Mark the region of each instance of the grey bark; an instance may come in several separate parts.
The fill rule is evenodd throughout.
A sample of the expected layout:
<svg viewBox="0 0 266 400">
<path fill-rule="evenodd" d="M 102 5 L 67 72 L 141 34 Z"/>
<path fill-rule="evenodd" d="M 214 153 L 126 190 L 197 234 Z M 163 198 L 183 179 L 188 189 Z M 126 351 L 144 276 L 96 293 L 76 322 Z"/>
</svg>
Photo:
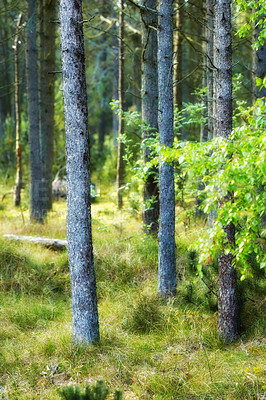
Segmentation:
<svg viewBox="0 0 266 400">
<path fill-rule="evenodd" d="M 113 75 L 112 86 L 112 99 L 117 100 L 119 100 L 118 84 L 119 80 L 119 43 L 117 35 L 118 34 L 118 30 L 116 25 L 115 23 L 112 29 L 113 34 L 112 39 L 113 58 L 112 59 L 112 71 Z M 112 117 L 113 139 L 113 144 L 115 148 L 117 145 L 117 138 L 119 127 L 119 121 L 118 116 L 114 110 L 113 109 Z M 112 14 L 114 18 L 115 16 L 114 4 L 112 7 Z"/>
<path fill-rule="evenodd" d="M 16 171 L 16 180 L 14 198 L 14 202 L 15 206 L 19 206 L 21 201 L 22 176 L 22 158 L 21 135 L 21 113 L 20 90 L 20 70 L 19 65 L 20 67 L 19 59 L 20 41 L 20 37 L 19 30 L 22 24 L 22 13 L 18 17 L 16 32 L 14 42 L 14 50 L 15 72 L 15 106 L 16 128 L 16 158 L 17 162 Z"/>
<path fill-rule="evenodd" d="M 231 0 L 216 0 L 215 15 L 215 51 L 216 85 L 216 134 L 228 140 L 232 130 L 232 48 L 231 25 Z M 239 334 L 239 311 L 237 293 L 237 279 L 233 256 L 231 253 L 227 254 L 222 248 L 218 257 L 219 265 L 219 286 L 218 309 L 218 326 L 219 336 L 224 340 L 228 342 L 235 340 Z M 228 243 L 234 245 L 235 229 L 233 222 L 225 227 L 226 239 L 224 246 Z M 224 201 L 233 201 L 233 195 L 229 193 L 226 197 L 220 200 L 219 206 L 222 207 Z"/>
<path fill-rule="evenodd" d="M 174 172 L 173 165 L 160 159 L 159 164 L 159 181 L 160 203 L 159 240 L 159 257 L 158 280 L 158 292 L 160 296 L 168 297 L 176 294 L 175 241 L 175 203 Z M 173 67 L 172 63 L 173 55 L 173 0 L 159 0 L 159 4 L 158 11 L 159 15 L 158 24 L 158 77 L 159 99 L 158 115 L 159 143 L 165 146 L 172 147 L 174 135 L 173 132 Z"/>
<path fill-rule="evenodd" d="M 120 12 L 119 13 L 119 82 L 118 86 L 120 107 L 122 111 L 125 111 L 125 105 L 124 82 L 124 0 L 120 0 L 119 3 Z M 120 210 L 123 206 L 122 188 L 124 187 L 125 167 L 123 158 L 124 154 L 124 144 L 120 139 L 118 142 L 118 148 L 117 171 L 117 201 L 118 207 Z M 119 127 L 118 134 L 121 135 L 124 133 L 124 121 L 121 114 L 119 116 Z"/>
<path fill-rule="evenodd" d="M 158 19 L 156 14 L 152 13 L 147 10 L 141 10 L 142 26 L 142 119 L 145 125 L 143 129 L 142 136 L 143 143 L 149 139 L 156 137 L 158 130 L 158 85 L 157 62 L 157 31 L 156 31 Z M 148 172 L 144 184 L 143 194 L 144 202 L 143 222 L 145 231 L 152 234 L 158 233 L 159 221 L 159 199 L 158 176 L 158 168 L 153 167 Z M 157 5 L 157 0 L 143 0 L 142 5 L 155 10 Z M 147 144 L 144 148 L 144 163 L 149 162 L 152 156 L 149 146 Z M 151 207 L 147 207 L 147 203 L 152 201 Z"/>
<path fill-rule="evenodd" d="M 36 30 L 37 20 L 37 8 L 35 0 L 28 0 L 28 11 L 27 34 L 27 55 L 26 59 L 27 79 L 28 108 L 29 128 L 30 182 L 30 217 L 32 221 L 42 222 L 45 216 L 45 211 L 43 210 L 42 191 L 43 190 L 42 183 L 42 177 L 40 153 L 39 123 L 38 82 L 37 59 L 37 34 Z"/>
<path fill-rule="evenodd" d="M 208 73 L 207 66 L 208 59 L 207 50 L 207 33 L 209 28 L 208 25 L 205 25 L 205 29 L 203 29 L 204 39 L 203 37 L 202 44 L 202 59 L 203 69 L 202 82 L 202 86 L 203 88 L 207 87 L 207 77 Z M 208 140 L 208 122 L 206 122 L 201 124 L 200 141 L 203 142 L 207 142 Z M 207 93 L 203 95 L 202 104 L 204 107 L 202 112 L 202 116 L 207 119 L 208 113 L 208 95 Z M 204 14 L 207 15 L 206 10 L 207 12 L 207 2 L 208 1 L 204 0 L 203 3 Z"/>
<path fill-rule="evenodd" d="M 263 79 L 266 75 L 266 43 L 265 39 L 263 45 L 259 46 L 258 50 L 254 50 L 253 57 L 254 80 L 254 102 L 259 98 L 266 97 L 266 87 L 262 87 L 260 91 L 260 86 L 256 86 L 256 77 Z M 256 25 L 254 31 L 254 38 L 255 42 L 257 40 L 260 33 L 260 29 L 258 26 L 259 19 L 257 22 L 256 20 Z M 266 17 L 265 15 L 261 15 L 260 19 L 265 19 Z"/>
<path fill-rule="evenodd" d="M 54 90 L 55 74 L 51 73 L 55 70 L 55 51 L 56 25 L 54 22 L 56 18 L 56 0 L 42 0 L 40 6 L 41 10 L 40 37 L 40 133 L 41 157 L 43 172 L 43 200 L 45 210 L 52 210 L 52 187 L 53 173 L 52 169 L 53 165 L 53 151 L 54 129 Z"/>
<path fill-rule="evenodd" d="M 83 31 L 82 0 L 60 0 L 61 49 L 63 82 L 63 90 L 65 113 L 66 141 L 67 192 L 67 229 L 68 251 L 72 296 L 73 343 L 78 344 L 86 344 L 96 342 L 99 338 L 99 329 L 97 305 L 96 284 L 94 266 L 91 227 L 90 175 L 89 137 L 88 126 L 88 115 L 85 70 L 85 61 Z"/>
</svg>

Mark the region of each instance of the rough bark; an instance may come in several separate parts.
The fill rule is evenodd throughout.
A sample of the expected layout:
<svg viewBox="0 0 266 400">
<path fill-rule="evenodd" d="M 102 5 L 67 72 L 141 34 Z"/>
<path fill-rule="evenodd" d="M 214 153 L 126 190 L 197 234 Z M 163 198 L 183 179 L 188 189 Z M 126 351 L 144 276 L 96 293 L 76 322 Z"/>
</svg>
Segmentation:
<svg viewBox="0 0 266 400">
<path fill-rule="evenodd" d="M 78 344 L 86 344 L 96 342 L 99 338 L 99 329 L 97 305 L 96 284 L 94 268 L 93 252 L 91 228 L 90 173 L 88 118 L 86 87 L 83 29 L 82 0 L 60 0 L 60 7 L 61 47 L 64 105 L 65 109 L 66 145 L 67 187 L 67 229 L 68 251 L 72 296 L 73 343 Z"/>
<path fill-rule="evenodd" d="M 217 0 L 215 10 L 215 56 L 216 80 L 216 134 L 228 140 L 232 130 L 232 49 L 231 26 L 231 0 Z M 219 257 L 219 287 L 218 310 L 218 329 L 220 337 L 224 340 L 228 342 L 235 340 L 239 334 L 239 312 L 237 294 L 237 280 L 233 257 L 231 253 L 227 254 L 223 248 L 220 252 Z M 224 245 L 228 244 L 234 245 L 235 228 L 232 222 L 225 227 L 226 239 Z M 232 193 L 220 200 L 220 208 L 225 201 L 233 201 Z"/>
<path fill-rule="evenodd" d="M 55 69 L 55 50 L 56 28 L 55 20 L 56 18 L 56 0 L 42 0 L 40 6 L 41 10 L 40 37 L 40 116 L 40 123 L 41 157 L 43 172 L 43 184 L 44 188 L 43 199 L 45 209 L 50 210 L 52 209 L 52 185 L 53 175 L 52 171 L 53 163 L 53 150 L 54 128 L 54 89 L 55 75 L 52 73 Z"/>
<path fill-rule="evenodd" d="M 119 81 L 118 86 L 120 107 L 123 113 L 125 109 L 124 81 L 124 0 L 120 0 L 119 5 L 120 10 L 119 15 Z M 123 205 L 122 189 L 124 185 L 125 166 L 123 158 L 124 154 L 124 144 L 120 139 L 118 142 L 118 148 L 117 171 L 117 200 L 118 208 L 121 209 Z M 121 114 L 119 116 L 119 126 L 118 135 L 122 135 L 124 132 L 124 121 Z"/>
<path fill-rule="evenodd" d="M 22 13 L 18 17 L 17 27 L 14 42 L 14 50 L 15 72 L 15 106 L 16 128 L 16 158 L 17 162 L 16 171 L 16 180 L 14 198 L 14 202 L 15 206 L 19 206 L 21 201 L 22 176 L 22 158 L 21 135 L 21 115 L 20 92 L 20 76 L 19 59 L 20 41 L 20 37 L 19 30 L 22 24 Z"/>
<path fill-rule="evenodd" d="M 259 98 L 266 97 L 266 87 L 262 87 L 260 91 L 260 86 L 256 86 L 256 77 L 263 79 L 266 75 L 266 40 L 264 40 L 264 44 L 259 46 L 258 50 L 254 50 L 253 57 L 254 80 L 254 102 Z M 255 42 L 257 40 L 260 33 L 260 28 L 259 30 L 258 24 L 259 20 L 258 20 L 255 27 L 254 32 L 254 38 Z M 264 18 L 265 20 L 266 16 L 265 15 L 261 15 L 260 19 Z"/>
<path fill-rule="evenodd" d="M 26 59 L 27 79 L 28 108 L 29 128 L 30 182 L 30 217 L 32 221 L 38 222 L 42 222 L 45 216 L 45 211 L 43 210 L 42 191 L 43 190 L 42 183 L 42 176 L 40 156 L 39 120 L 38 85 L 37 54 L 37 34 L 36 30 L 37 20 L 37 8 L 35 0 L 28 0 L 28 12 L 27 35 L 27 55 Z"/>
<path fill-rule="evenodd" d="M 159 228 L 159 257 L 158 280 L 158 292 L 160 296 L 168 297 L 174 295 L 176 291 L 175 246 L 175 201 L 174 178 L 174 172 L 173 165 L 160 159 L 159 166 L 160 217 Z M 173 133 L 173 70 L 172 66 L 173 46 L 172 42 L 173 28 L 173 0 L 159 0 L 158 38 L 158 77 L 159 99 L 158 115 L 159 141 L 163 146 L 173 147 Z"/>
<path fill-rule="evenodd" d="M 150 138 L 155 138 L 158 131 L 158 85 L 157 62 L 157 33 L 156 29 L 158 20 L 157 16 L 147 10 L 141 10 L 142 26 L 142 119 L 145 125 L 142 134 L 143 143 Z M 144 203 L 143 221 L 145 232 L 153 234 L 158 233 L 159 221 L 159 199 L 158 176 L 158 169 L 154 167 L 149 170 L 144 185 L 143 193 Z M 157 0 L 143 0 L 142 5 L 155 10 L 157 5 Z M 151 158 L 150 149 L 147 144 L 144 148 L 144 163 L 149 162 Z M 148 202 L 152 202 L 151 207 L 147 207 Z"/>
</svg>

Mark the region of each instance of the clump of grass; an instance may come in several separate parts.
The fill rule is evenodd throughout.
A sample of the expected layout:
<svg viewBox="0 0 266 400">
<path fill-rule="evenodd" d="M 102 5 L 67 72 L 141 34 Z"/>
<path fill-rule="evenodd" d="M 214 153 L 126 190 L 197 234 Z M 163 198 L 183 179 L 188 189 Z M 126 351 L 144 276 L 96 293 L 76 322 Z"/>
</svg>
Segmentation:
<svg viewBox="0 0 266 400">
<path fill-rule="evenodd" d="M 104 400 L 107 398 L 109 391 L 103 381 L 97 381 L 93 386 L 89 386 L 87 385 L 83 390 L 78 387 L 79 386 L 73 387 L 71 386 L 69 387 L 64 388 L 58 392 L 63 399 L 68 400 Z M 113 397 L 113 400 L 122 400 L 122 393 L 120 390 L 116 390 Z"/>
<path fill-rule="evenodd" d="M 163 313 L 160 309 L 160 302 L 158 298 L 153 295 L 141 294 L 137 299 L 128 313 L 127 320 L 123 323 L 123 327 L 133 332 L 146 333 L 150 332 L 159 328 L 162 326 L 163 317 Z"/>
</svg>

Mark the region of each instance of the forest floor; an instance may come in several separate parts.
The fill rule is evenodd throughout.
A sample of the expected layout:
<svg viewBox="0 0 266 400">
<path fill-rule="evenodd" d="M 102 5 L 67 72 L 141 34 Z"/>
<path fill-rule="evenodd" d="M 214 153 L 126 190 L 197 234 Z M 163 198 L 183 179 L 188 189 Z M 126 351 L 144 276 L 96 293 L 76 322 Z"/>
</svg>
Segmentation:
<svg viewBox="0 0 266 400">
<path fill-rule="evenodd" d="M 266 399 L 265 348 L 266 342 L 263 338 L 263 300 L 261 295 L 254 293 L 245 304 L 241 338 L 235 343 L 227 346 L 219 340 L 217 333 L 217 299 L 193 271 L 193 252 L 188 247 L 195 242 L 203 227 L 203 221 L 187 221 L 181 209 L 177 209 L 177 266 L 179 274 L 177 297 L 166 302 L 157 298 L 157 240 L 143 234 L 139 211 L 133 207 L 118 211 L 108 195 L 103 193 L 98 201 L 92 205 L 94 249 L 98 296 L 101 339 L 98 344 L 84 348 L 73 347 L 71 341 L 71 303 L 67 251 L 57 252 L 28 243 L 13 243 L 1 238 L 7 233 L 58 238 L 66 239 L 66 205 L 64 201 L 56 202 L 47 222 L 42 225 L 29 225 L 26 207 L 13 208 L 11 196 L 7 196 L 0 204 L 0 399 L 16 400 L 25 399 L 60 399 L 59 389 L 65 386 L 92 384 L 98 380 L 104 380 L 111 393 L 118 388 L 123 389 L 123 399 L 163 400 L 186 399 Z"/>
</svg>

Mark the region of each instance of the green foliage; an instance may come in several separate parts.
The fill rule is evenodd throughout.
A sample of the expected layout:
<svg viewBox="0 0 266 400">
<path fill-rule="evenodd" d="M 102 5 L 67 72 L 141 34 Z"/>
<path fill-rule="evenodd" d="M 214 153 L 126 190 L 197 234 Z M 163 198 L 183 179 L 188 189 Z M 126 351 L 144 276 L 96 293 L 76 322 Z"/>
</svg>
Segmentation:
<svg viewBox="0 0 266 400">
<path fill-rule="evenodd" d="M 59 391 L 59 393 L 63 399 L 68 400 L 104 400 L 106 399 L 109 392 L 104 382 L 102 381 L 97 381 L 95 385 L 91 386 L 86 386 L 82 391 L 78 386 L 74 387 L 69 386 Z M 113 400 L 122 400 L 122 393 L 120 390 L 116 390 L 113 397 Z"/>
<path fill-rule="evenodd" d="M 264 44 L 266 37 L 266 24 L 265 19 L 266 9 L 265 0 L 237 0 L 237 3 L 239 11 L 244 12 L 248 9 L 251 13 L 249 21 L 240 28 L 238 32 L 240 37 L 244 37 L 250 33 L 251 33 L 254 24 L 259 27 L 260 31 L 257 41 L 253 44 L 253 48 L 257 50 L 259 46 Z"/>
<path fill-rule="evenodd" d="M 247 259 L 251 253 L 255 252 L 257 261 L 263 269 L 266 265 L 265 252 L 265 231 L 261 223 L 261 218 L 265 212 L 266 196 L 265 192 L 266 160 L 266 152 L 265 148 L 266 138 L 265 132 L 266 120 L 266 110 L 265 99 L 259 99 L 253 107 L 246 110 L 242 115 L 243 125 L 235 128 L 229 141 L 217 136 L 211 143 L 200 143 L 176 142 L 173 150 L 165 149 L 160 149 L 161 153 L 166 160 L 177 159 L 182 169 L 187 172 L 190 186 L 192 191 L 196 191 L 198 176 L 204 175 L 203 179 L 204 187 L 198 194 L 203 199 L 202 208 L 206 214 L 216 209 L 218 202 L 220 205 L 217 218 L 212 227 L 204 233 L 198 246 L 200 254 L 200 271 L 205 261 L 210 255 L 214 256 L 222 247 L 227 252 L 231 251 L 235 257 L 235 261 L 242 275 L 242 279 L 253 274 Z M 234 249 L 229 243 L 225 244 L 225 233 L 223 228 L 232 221 L 237 228 Z M 232 196 L 228 196 L 228 192 L 233 194 L 233 202 Z"/>
</svg>

